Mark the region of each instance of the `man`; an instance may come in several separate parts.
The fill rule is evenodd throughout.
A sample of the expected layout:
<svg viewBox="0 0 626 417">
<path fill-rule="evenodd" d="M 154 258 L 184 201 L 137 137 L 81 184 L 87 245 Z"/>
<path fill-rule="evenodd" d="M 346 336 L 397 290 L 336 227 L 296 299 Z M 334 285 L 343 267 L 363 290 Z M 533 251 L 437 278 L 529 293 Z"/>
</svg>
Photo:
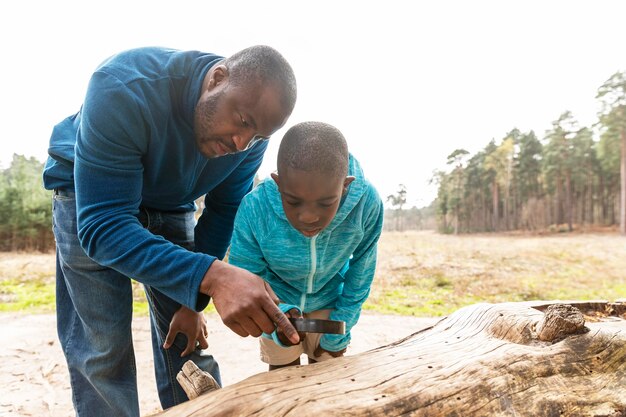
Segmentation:
<svg viewBox="0 0 626 417">
<path fill-rule="evenodd" d="M 201 312 L 211 299 L 224 323 L 240 336 L 258 336 L 279 327 L 297 344 L 299 335 L 279 310 L 260 277 L 221 261 L 229 245 L 234 217 L 241 199 L 252 187 L 253 178 L 262 161 L 268 138 L 285 124 L 296 102 L 296 81 L 289 63 L 275 50 L 266 46 L 252 46 L 227 58 L 207 53 L 156 48 L 141 48 L 123 52 L 102 63 L 92 76 L 80 111 L 54 127 L 43 175 L 45 188 L 54 190 L 53 225 L 57 246 L 57 318 L 59 338 L 68 363 L 75 408 L 78 416 L 139 416 L 134 357 L 131 334 L 132 302 L 131 278 L 143 283 L 150 307 L 155 370 L 161 403 L 165 409 L 188 399 L 174 378 L 191 352 L 191 360 L 220 380 L 217 362 L 199 348 L 207 348 L 206 325 Z M 205 194 L 205 208 L 196 225 L 194 217 L 195 200 Z"/>
</svg>

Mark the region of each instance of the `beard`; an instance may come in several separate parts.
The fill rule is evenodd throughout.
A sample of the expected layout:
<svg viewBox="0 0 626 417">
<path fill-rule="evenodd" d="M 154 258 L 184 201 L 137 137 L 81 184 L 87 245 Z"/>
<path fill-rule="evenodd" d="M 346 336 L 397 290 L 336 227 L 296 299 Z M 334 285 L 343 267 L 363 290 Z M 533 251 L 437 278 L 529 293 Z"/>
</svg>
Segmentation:
<svg viewBox="0 0 626 417">
<path fill-rule="evenodd" d="M 223 142 L 220 137 L 212 134 L 215 130 L 216 125 L 215 116 L 217 112 L 218 103 L 223 94 L 223 90 L 218 93 L 210 96 L 196 105 L 194 116 L 194 132 L 196 145 L 201 153 L 208 158 L 214 158 L 220 156 L 214 152 L 213 145 L 216 142 Z"/>
</svg>

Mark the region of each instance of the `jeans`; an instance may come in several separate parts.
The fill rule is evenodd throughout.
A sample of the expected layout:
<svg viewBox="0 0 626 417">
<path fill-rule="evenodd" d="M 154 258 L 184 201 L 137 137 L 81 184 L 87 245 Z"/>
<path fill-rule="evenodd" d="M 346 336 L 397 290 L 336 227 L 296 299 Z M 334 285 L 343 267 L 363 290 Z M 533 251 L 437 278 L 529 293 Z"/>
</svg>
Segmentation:
<svg viewBox="0 0 626 417">
<path fill-rule="evenodd" d="M 53 229 L 56 241 L 56 277 L 57 332 L 69 369 L 73 403 L 78 417 L 118 416 L 139 417 L 136 370 L 131 330 L 133 297 L 131 279 L 112 269 L 101 266 L 89 258 L 80 246 L 77 235 L 75 198 L 73 191 L 55 190 L 53 201 Z M 179 357 L 187 343 L 186 335 L 178 334 L 173 345 L 167 350 L 162 348 L 173 315 L 181 306 L 153 287 L 144 286 L 149 304 L 155 373 L 161 406 L 165 409 L 188 400 L 186 395 L 176 380 L 176 375 L 187 360 L 191 360 L 221 383 L 218 365 L 214 358 L 198 348 L 188 357 Z M 171 213 L 142 208 L 138 219 L 148 230 L 193 251 L 193 231 L 195 223 L 193 213 Z"/>
</svg>

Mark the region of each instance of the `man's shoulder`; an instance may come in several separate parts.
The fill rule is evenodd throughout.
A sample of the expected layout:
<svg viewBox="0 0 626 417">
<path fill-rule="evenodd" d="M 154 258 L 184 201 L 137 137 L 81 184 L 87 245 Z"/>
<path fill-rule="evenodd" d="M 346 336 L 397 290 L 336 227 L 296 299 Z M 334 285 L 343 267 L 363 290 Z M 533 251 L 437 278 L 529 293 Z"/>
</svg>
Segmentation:
<svg viewBox="0 0 626 417">
<path fill-rule="evenodd" d="M 209 63 L 219 61 L 222 57 L 214 54 L 192 50 L 182 50 L 157 46 L 148 46 L 124 50 L 113 55 L 103 61 L 98 67 L 99 71 L 109 72 L 116 75 L 123 75 L 138 76 L 149 79 L 154 78 L 158 79 L 164 76 L 170 76 L 178 74 L 187 74 L 190 68 L 198 66 L 203 67 Z"/>
<path fill-rule="evenodd" d="M 167 56 L 182 54 L 190 54 L 194 55 L 201 54 L 201 52 L 195 51 L 185 51 L 172 48 L 157 46 L 146 46 L 133 48 L 120 51 L 113 55 L 107 60 L 105 62 L 110 60 L 115 61 L 122 61 L 136 59 L 144 59 L 152 57 Z"/>
</svg>

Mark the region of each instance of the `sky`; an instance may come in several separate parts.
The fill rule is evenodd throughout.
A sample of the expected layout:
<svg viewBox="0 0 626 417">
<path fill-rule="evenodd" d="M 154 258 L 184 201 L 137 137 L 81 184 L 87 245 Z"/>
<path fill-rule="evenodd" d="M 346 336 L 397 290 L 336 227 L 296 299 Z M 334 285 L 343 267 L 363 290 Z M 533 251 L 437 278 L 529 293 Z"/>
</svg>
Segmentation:
<svg viewBox="0 0 626 417">
<path fill-rule="evenodd" d="M 498 144 L 509 130 L 534 131 L 540 139 L 564 111 L 571 111 L 582 127 L 596 123 L 599 104 L 595 97 L 598 88 L 615 72 L 626 70 L 625 0 L 566 1 L 554 0 L 503 1 L 464 0 L 418 1 L 318 0 L 314 2 L 237 0 L 232 2 L 139 0 L 96 2 L 88 0 L 26 1 L 1 3 L 0 10 L 0 44 L 3 57 L 0 66 L 1 118 L 0 167 L 7 168 L 14 153 L 45 160 L 50 133 L 54 125 L 79 109 L 91 73 L 102 60 L 119 51 L 145 45 L 200 50 L 226 56 L 251 45 L 268 44 L 280 51 L 293 66 L 298 84 L 298 103 L 286 125 L 272 137 L 259 175 L 266 178 L 274 169 L 280 139 L 290 125 L 311 119 L 333 124 L 343 132 L 352 153 L 360 160 L 366 175 L 384 199 L 406 185 L 408 206 L 425 207 L 436 197 L 436 187 L 428 183 L 434 170 L 447 170 L 446 159 L 451 152 L 462 147 L 474 155 L 494 139 Z"/>
</svg>

